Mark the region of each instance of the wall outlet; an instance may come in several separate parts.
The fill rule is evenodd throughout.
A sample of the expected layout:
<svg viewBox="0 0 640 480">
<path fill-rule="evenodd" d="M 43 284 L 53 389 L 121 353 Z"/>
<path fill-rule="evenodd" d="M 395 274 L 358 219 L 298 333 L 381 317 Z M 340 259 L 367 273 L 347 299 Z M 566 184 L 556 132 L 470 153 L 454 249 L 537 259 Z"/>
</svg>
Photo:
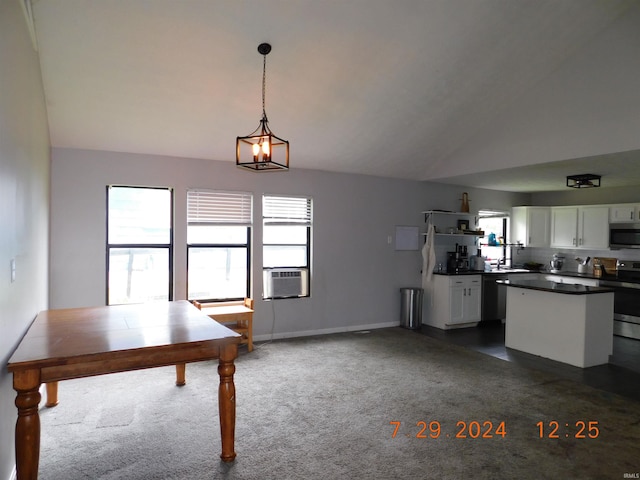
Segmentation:
<svg viewBox="0 0 640 480">
<path fill-rule="evenodd" d="M 16 264 L 15 259 L 11 259 L 10 264 L 11 279 L 11 283 L 13 283 L 15 281 L 16 277 Z"/>
</svg>

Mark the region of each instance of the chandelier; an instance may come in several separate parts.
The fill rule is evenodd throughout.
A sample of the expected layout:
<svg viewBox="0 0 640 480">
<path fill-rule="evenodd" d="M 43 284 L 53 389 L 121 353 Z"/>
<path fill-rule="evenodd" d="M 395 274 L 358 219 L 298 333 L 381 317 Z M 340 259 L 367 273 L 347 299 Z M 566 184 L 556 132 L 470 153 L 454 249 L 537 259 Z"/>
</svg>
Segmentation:
<svg viewBox="0 0 640 480">
<path fill-rule="evenodd" d="M 566 177 L 566 186 L 573 188 L 587 188 L 600 187 L 601 176 L 592 174 L 582 174 L 580 175 L 572 175 Z"/>
<path fill-rule="evenodd" d="M 258 46 L 258 51 L 263 57 L 262 98 L 262 117 L 257 128 L 247 136 L 237 137 L 236 144 L 236 166 L 255 171 L 289 170 L 289 142 L 276 136 L 269 127 L 265 107 L 266 71 L 266 56 L 271 50 L 271 44 L 263 43 Z"/>
</svg>

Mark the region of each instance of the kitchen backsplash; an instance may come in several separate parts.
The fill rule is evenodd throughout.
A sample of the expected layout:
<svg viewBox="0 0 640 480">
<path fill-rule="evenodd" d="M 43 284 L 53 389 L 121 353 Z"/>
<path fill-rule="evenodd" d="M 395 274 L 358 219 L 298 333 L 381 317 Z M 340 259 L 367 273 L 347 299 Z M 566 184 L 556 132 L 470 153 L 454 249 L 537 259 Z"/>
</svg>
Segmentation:
<svg viewBox="0 0 640 480">
<path fill-rule="evenodd" d="M 611 250 L 564 249 L 552 248 L 529 248 L 519 249 L 515 248 L 512 250 L 513 258 L 512 256 L 513 264 L 521 264 L 527 262 L 535 262 L 543 264 L 548 267 L 551 259 L 554 254 L 562 254 L 565 258 L 563 271 L 578 272 L 578 263 L 574 259 L 577 257 L 584 259 L 588 257 L 609 257 L 624 260 L 631 260 L 640 259 L 640 250 L 631 249 Z M 589 265 L 593 264 L 590 261 Z"/>
</svg>

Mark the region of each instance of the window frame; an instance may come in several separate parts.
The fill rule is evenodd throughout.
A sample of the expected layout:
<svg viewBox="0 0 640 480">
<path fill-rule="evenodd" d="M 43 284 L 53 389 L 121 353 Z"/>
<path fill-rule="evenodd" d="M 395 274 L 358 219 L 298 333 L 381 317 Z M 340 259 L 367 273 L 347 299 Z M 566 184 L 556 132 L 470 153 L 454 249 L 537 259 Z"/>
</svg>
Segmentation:
<svg viewBox="0 0 640 480">
<path fill-rule="evenodd" d="M 251 210 L 249 214 L 249 223 L 227 222 L 229 223 L 220 222 L 216 223 L 212 222 L 190 222 L 187 214 L 186 271 L 186 295 L 188 300 L 196 300 L 202 303 L 219 303 L 242 300 L 251 297 L 252 275 L 251 277 L 252 265 L 252 242 L 251 242 L 253 230 L 253 196 L 252 192 L 194 188 L 187 190 L 187 212 L 189 208 L 189 192 L 204 192 L 226 194 L 247 195 L 251 206 Z M 216 249 L 239 248 L 246 248 L 246 278 L 245 295 L 241 297 L 211 298 L 190 298 L 189 293 L 189 268 L 191 257 L 191 248 L 209 248 Z M 246 244 L 228 243 L 190 243 L 188 236 L 188 229 L 190 225 L 199 225 L 222 226 L 242 226 L 246 228 Z"/>
<path fill-rule="evenodd" d="M 500 211 L 480 209 L 478 215 L 478 225 L 480 225 L 480 219 L 500 219 L 502 224 L 501 227 L 501 234 L 498 234 L 498 237 L 502 237 L 503 241 L 497 245 L 489 245 L 488 240 L 489 232 L 485 232 L 485 235 L 478 240 L 479 248 L 485 249 L 483 248 L 499 249 L 502 255 L 499 259 L 488 259 L 487 262 L 503 262 L 502 265 L 512 262 L 512 253 L 510 247 L 510 229 L 511 219 L 510 212 L 506 211 Z M 485 257 L 487 256 L 485 252 Z"/>
<path fill-rule="evenodd" d="M 110 272 L 110 255 L 111 249 L 142 249 L 146 248 L 163 249 L 168 249 L 168 301 L 172 301 L 174 297 L 174 196 L 174 189 L 170 187 L 126 185 L 120 185 L 112 184 L 106 186 L 106 205 L 105 232 L 106 236 L 105 241 L 105 305 L 110 306 L 110 286 L 109 282 Z M 170 218 L 169 223 L 169 243 L 163 244 L 133 243 L 111 244 L 109 241 L 109 193 L 111 188 L 143 189 L 156 190 L 168 190 L 170 197 L 169 214 Z"/>
<path fill-rule="evenodd" d="M 263 299 L 266 300 L 272 300 L 296 298 L 306 298 L 311 297 L 312 247 L 313 207 L 313 197 L 304 195 L 268 194 L 262 194 L 262 226 L 263 230 L 262 247 L 263 252 L 262 269 L 262 273 L 263 279 L 266 278 L 265 273 L 272 270 L 289 269 L 298 269 L 306 273 L 306 294 L 294 297 L 282 296 L 264 296 L 266 289 L 263 285 Z M 265 215 L 265 200 L 269 198 L 296 199 L 303 199 L 307 202 L 308 219 L 287 219 L 283 217 L 277 221 L 278 217 L 268 216 Z M 295 265 L 291 264 L 274 266 L 265 266 L 265 247 L 291 247 L 293 246 L 305 246 L 305 251 L 306 265 Z M 264 234 L 264 229 L 268 226 L 304 226 L 306 229 L 306 244 L 290 243 L 265 243 Z"/>
</svg>

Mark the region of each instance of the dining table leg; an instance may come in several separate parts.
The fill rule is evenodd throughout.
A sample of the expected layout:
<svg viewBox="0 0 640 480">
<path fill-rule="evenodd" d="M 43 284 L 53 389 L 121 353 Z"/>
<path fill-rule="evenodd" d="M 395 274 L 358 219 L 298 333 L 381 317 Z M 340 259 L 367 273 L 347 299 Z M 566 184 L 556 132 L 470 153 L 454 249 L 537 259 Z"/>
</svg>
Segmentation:
<svg viewBox="0 0 640 480">
<path fill-rule="evenodd" d="M 53 407 L 58 405 L 58 381 L 54 382 L 49 382 L 45 384 L 46 388 L 46 401 L 45 406 L 49 408 Z"/>
<path fill-rule="evenodd" d="M 221 440 L 222 448 L 221 459 L 226 462 L 232 462 L 236 456 L 234 449 L 236 406 L 235 389 L 233 378 L 235 370 L 234 360 L 237 356 L 237 343 L 220 347 L 220 351 L 218 371 L 220 379 L 218 399 L 219 401 L 219 413 L 221 433 Z"/>
<path fill-rule="evenodd" d="M 38 407 L 41 397 L 39 391 L 40 383 L 40 370 L 26 370 L 13 372 L 13 386 L 17 393 L 15 404 L 18 409 L 18 415 L 15 433 L 15 447 L 17 480 L 36 480 L 38 475 L 40 446 L 40 422 Z"/>
<path fill-rule="evenodd" d="M 176 386 L 184 386 L 186 383 L 186 366 L 185 362 L 180 364 L 176 364 L 175 366 L 176 370 Z"/>
</svg>

